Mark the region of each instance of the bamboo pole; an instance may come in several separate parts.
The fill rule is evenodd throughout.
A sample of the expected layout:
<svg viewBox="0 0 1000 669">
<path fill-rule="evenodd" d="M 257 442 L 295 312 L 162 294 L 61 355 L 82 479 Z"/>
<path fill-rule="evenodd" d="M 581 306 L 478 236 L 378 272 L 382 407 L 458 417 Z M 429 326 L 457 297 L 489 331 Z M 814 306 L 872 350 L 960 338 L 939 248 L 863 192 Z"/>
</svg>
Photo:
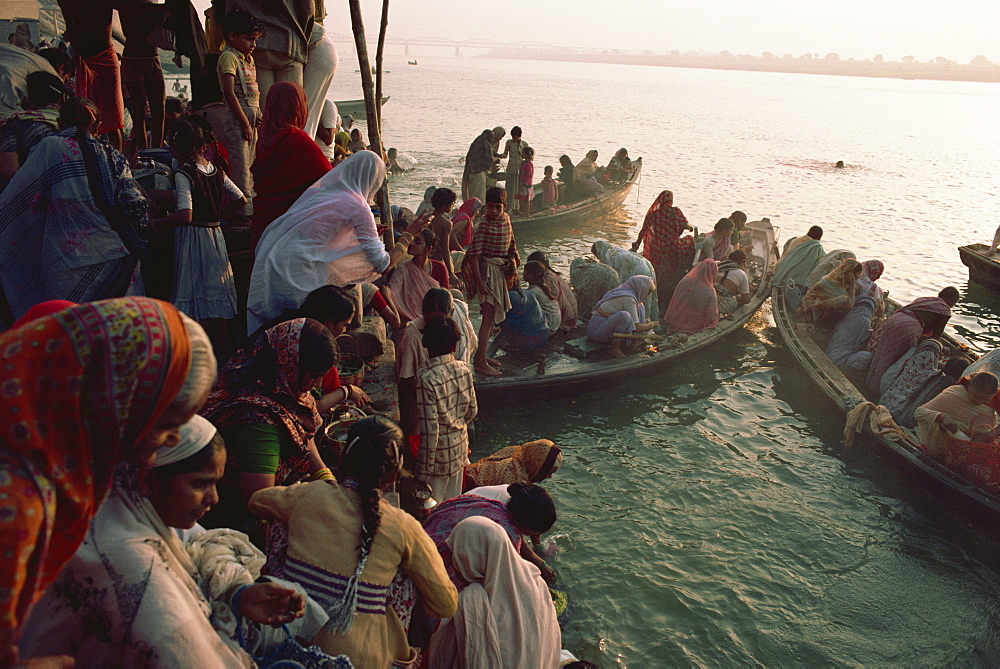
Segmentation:
<svg viewBox="0 0 1000 669">
<path fill-rule="evenodd" d="M 383 60 L 388 21 L 389 0 L 383 0 L 381 20 L 376 55 L 376 73 L 375 94 L 376 106 L 378 117 L 378 122 L 380 129 L 382 120 L 381 113 L 383 94 Z"/>
<path fill-rule="evenodd" d="M 366 110 L 369 144 L 375 148 L 379 154 L 382 146 L 379 108 L 381 101 L 374 98 L 371 65 L 369 60 L 363 20 L 359 0 L 349 0 L 350 13 L 360 69 Z M 385 229 L 383 240 L 388 250 L 395 244 L 387 183 L 384 182 L 375 198 L 380 210 L 380 217 Z M 386 21 L 387 6 L 383 6 L 383 20 Z"/>
</svg>

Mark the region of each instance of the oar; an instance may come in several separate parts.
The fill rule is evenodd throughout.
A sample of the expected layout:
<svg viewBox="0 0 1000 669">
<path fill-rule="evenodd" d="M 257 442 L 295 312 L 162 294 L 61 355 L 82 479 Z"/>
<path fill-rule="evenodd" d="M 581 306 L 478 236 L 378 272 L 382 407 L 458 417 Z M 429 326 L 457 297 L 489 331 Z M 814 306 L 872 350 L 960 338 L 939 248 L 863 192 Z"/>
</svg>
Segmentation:
<svg viewBox="0 0 1000 669">
<path fill-rule="evenodd" d="M 642 340 L 661 341 L 667 338 L 666 336 L 656 334 L 652 332 L 647 332 L 645 333 L 612 333 L 611 336 L 613 339 L 628 340 Z"/>
</svg>

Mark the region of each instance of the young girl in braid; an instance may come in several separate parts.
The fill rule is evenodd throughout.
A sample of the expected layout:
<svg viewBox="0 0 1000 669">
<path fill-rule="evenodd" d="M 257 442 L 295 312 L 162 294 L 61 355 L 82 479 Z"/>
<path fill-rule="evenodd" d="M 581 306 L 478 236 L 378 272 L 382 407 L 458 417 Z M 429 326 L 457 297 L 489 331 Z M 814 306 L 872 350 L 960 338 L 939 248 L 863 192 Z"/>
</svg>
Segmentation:
<svg viewBox="0 0 1000 669">
<path fill-rule="evenodd" d="M 408 575 L 421 594 L 424 608 L 432 617 L 452 617 L 457 607 L 457 591 L 448 577 L 436 547 L 415 519 L 382 499 L 382 491 L 392 486 L 401 466 L 402 431 L 394 423 L 381 415 L 359 420 L 349 432 L 337 477 L 340 483 L 322 481 L 260 490 L 249 501 L 250 510 L 260 516 L 285 521 L 289 530 L 289 549 L 282 577 L 299 583 L 327 612 L 331 620 L 311 641 L 329 654 L 347 654 L 356 667 L 388 667 L 392 662 L 407 665 L 416 661 L 418 653 L 408 645 L 405 631 L 395 611 L 386 604 L 389 589 L 398 569 Z"/>
</svg>

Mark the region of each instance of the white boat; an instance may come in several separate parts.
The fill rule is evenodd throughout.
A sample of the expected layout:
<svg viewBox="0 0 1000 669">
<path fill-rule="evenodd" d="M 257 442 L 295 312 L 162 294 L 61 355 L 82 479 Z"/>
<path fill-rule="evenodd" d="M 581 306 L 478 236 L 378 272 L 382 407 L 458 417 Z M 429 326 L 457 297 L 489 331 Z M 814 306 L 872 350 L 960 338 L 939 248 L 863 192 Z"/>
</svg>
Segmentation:
<svg viewBox="0 0 1000 669">
<path fill-rule="evenodd" d="M 357 100 L 335 101 L 338 113 L 342 117 L 348 114 L 352 115 L 355 121 L 362 120 L 366 120 L 366 107 L 364 99 L 355 99 Z M 389 100 L 389 96 L 385 96 L 382 100 L 383 105 Z"/>
</svg>

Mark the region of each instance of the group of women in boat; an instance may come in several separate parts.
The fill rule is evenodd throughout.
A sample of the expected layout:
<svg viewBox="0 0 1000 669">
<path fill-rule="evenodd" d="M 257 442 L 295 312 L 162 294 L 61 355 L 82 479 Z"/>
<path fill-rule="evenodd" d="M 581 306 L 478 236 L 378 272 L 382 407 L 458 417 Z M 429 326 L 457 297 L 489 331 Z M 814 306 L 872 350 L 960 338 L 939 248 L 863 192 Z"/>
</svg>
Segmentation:
<svg viewBox="0 0 1000 669">
<path fill-rule="evenodd" d="M 822 230 L 814 227 L 804 236 L 792 240 L 776 271 L 782 277 L 783 299 L 794 309 L 800 335 L 813 337 L 825 345 L 826 355 L 872 403 L 883 406 L 898 426 L 916 429 L 921 446 L 930 456 L 969 477 L 970 473 L 956 455 L 959 450 L 964 454 L 969 440 L 984 444 L 983 449 L 997 453 L 989 458 L 993 472 L 984 477 L 992 482 L 1000 473 L 995 463 L 1000 461 L 1000 444 L 994 444 L 1000 396 L 992 354 L 974 363 L 967 351 L 942 335 L 959 296 L 957 289 L 948 286 L 935 296 L 922 297 L 893 310 L 887 307 L 886 293 L 877 283 L 886 268 L 880 260 L 859 261 L 850 250 L 836 250 L 825 254 L 821 244 Z"/>
</svg>

